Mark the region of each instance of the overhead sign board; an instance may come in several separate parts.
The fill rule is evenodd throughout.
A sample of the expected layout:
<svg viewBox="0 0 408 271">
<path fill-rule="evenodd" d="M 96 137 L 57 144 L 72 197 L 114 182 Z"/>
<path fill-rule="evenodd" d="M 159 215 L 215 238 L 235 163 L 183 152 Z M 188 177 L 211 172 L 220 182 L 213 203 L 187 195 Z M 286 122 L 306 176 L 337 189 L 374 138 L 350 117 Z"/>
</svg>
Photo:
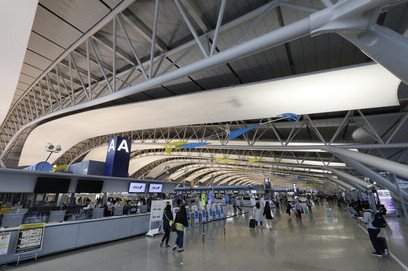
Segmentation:
<svg viewBox="0 0 408 271">
<path fill-rule="evenodd" d="M 105 176 L 128 177 L 128 173 L 130 157 L 131 147 L 131 143 L 130 139 L 124 137 L 116 136 L 109 140 L 108 145 L 107 154 L 105 163 L 104 174 Z"/>
<path fill-rule="evenodd" d="M 129 186 L 129 191 L 127 192 L 132 193 L 144 193 L 145 191 L 146 184 L 145 183 L 131 182 Z"/>
<path fill-rule="evenodd" d="M 149 193 L 158 193 L 162 192 L 162 184 L 150 184 L 149 187 Z"/>
</svg>

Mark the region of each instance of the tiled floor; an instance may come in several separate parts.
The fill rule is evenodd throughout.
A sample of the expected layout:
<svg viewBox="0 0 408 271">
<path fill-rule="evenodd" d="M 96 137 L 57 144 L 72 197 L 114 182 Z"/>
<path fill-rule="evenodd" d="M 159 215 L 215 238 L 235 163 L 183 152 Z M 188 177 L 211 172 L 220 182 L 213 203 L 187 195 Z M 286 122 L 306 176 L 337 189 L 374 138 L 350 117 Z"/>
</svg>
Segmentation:
<svg viewBox="0 0 408 271">
<path fill-rule="evenodd" d="M 334 218 L 327 217 L 327 205 L 318 205 L 312 215 L 305 214 L 302 221 L 297 221 L 293 216 L 290 220 L 283 212 L 274 222 L 273 230 L 262 228 L 248 229 L 248 217 L 240 216 L 226 221 L 224 230 L 224 221 L 214 222 L 204 226 L 204 236 L 202 226 L 190 228 L 187 235 L 184 253 L 173 252 L 170 248 L 159 248 L 160 236 L 152 238 L 146 237 L 137 237 L 70 252 L 42 258 L 35 263 L 31 262 L 21 264 L 17 267 L 6 267 L 12 271 L 82 270 L 109 271 L 146 270 L 198 270 L 229 270 L 233 271 L 248 270 L 254 271 L 259 270 L 299 270 L 303 271 L 344 270 L 372 271 L 377 270 L 405 270 L 391 257 L 377 258 L 371 255 L 372 247 L 365 232 L 359 227 L 357 222 L 350 219 L 340 210 L 333 206 Z M 387 231 L 391 251 L 407 265 L 407 225 L 392 219 L 390 227 Z M 175 237 L 173 233 L 171 243 L 174 243 Z"/>
</svg>

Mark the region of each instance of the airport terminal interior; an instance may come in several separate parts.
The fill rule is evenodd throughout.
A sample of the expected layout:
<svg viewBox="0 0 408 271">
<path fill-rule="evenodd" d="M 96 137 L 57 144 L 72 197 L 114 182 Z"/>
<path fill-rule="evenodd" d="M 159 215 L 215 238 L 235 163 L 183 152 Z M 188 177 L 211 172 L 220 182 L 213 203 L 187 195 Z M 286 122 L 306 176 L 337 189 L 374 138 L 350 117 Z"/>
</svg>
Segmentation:
<svg viewBox="0 0 408 271">
<path fill-rule="evenodd" d="M 243 270 L 322 271 L 345 270 L 367 271 L 378 270 L 408 270 L 408 0 L 18 0 L 0 0 L 0 129 L 0 270 L 30 271 L 73 270 L 123 271 L 132 270 Z"/>
</svg>

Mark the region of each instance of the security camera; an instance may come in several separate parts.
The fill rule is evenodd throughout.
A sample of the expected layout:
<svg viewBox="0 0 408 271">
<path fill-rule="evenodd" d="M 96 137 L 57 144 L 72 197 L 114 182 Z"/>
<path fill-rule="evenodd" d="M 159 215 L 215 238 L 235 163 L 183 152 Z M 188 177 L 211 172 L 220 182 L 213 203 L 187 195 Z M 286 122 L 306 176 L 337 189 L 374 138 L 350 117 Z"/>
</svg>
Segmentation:
<svg viewBox="0 0 408 271">
<path fill-rule="evenodd" d="M 55 146 L 51 143 L 47 143 L 45 147 L 46 149 L 46 151 L 51 152 L 53 152 L 55 148 Z"/>
<path fill-rule="evenodd" d="M 55 151 L 58 152 L 60 152 L 62 150 L 61 145 L 56 145 L 55 147 Z"/>
</svg>

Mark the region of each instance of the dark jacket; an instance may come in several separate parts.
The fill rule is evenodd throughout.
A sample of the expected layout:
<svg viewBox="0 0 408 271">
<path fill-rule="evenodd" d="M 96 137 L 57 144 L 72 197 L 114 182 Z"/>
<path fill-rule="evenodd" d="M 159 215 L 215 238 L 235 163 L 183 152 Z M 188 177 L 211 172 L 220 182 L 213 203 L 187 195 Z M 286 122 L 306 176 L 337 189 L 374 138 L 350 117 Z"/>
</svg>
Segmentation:
<svg viewBox="0 0 408 271">
<path fill-rule="evenodd" d="M 272 215 L 271 214 L 271 210 L 270 206 L 265 206 L 264 209 L 263 214 L 266 218 L 267 219 L 273 219 Z"/>
<path fill-rule="evenodd" d="M 171 227 L 169 221 L 170 220 L 174 221 L 172 211 L 170 210 L 165 210 L 163 214 L 163 228 L 166 232 L 166 230 L 170 230 Z"/>
<path fill-rule="evenodd" d="M 188 224 L 187 215 L 185 211 L 184 209 L 184 211 L 180 210 L 180 211 L 176 213 L 176 217 L 174 222 L 177 223 L 181 224 L 185 227 L 188 227 Z"/>
</svg>

